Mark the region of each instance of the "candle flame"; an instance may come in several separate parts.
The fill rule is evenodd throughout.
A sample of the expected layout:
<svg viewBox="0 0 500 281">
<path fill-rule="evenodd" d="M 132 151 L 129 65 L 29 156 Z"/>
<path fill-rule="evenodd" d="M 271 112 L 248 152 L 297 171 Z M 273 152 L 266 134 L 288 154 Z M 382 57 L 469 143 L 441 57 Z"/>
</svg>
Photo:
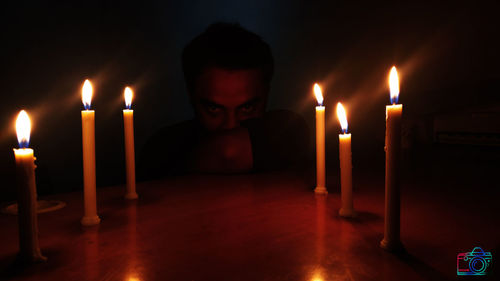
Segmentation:
<svg viewBox="0 0 500 281">
<path fill-rule="evenodd" d="M 394 65 L 391 69 L 389 77 L 390 95 L 390 99 L 392 104 L 396 104 L 398 101 L 400 89 L 399 88 L 399 80 L 397 71 L 395 66 Z"/>
<path fill-rule="evenodd" d="M 89 80 L 87 79 L 86 79 L 82 87 L 82 101 L 86 110 L 89 110 L 90 108 L 92 97 L 92 93 L 93 91 L 92 86 Z"/>
<path fill-rule="evenodd" d="M 346 114 L 346 112 L 343 106 L 340 102 L 338 102 L 336 110 L 337 114 L 337 117 L 340 123 L 342 130 L 344 134 L 347 133 L 348 124 Z"/>
<path fill-rule="evenodd" d="M 314 86 L 314 93 L 317 100 L 319 106 L 321 106 L 323 105 L 323 101 L 324 99 L 322 93 L 321 86 L 320 88 L 319 84 L 315 83 Z"/>
<path fill-rule="evenodd" d="M 127 109 L 129 109 L 131 108 L 131 104 L 133 96 L 133 92 L 130 87 L 126 87 L 124 91 L 125 104 Z"/>
<path fill-rule="evenodd" d="M 29 117 L 25 110 L 21 110 L 18 115 L 17 119 L 16 120 L 16 129 L 17 137 L 20 148 L 28 148 L 30 136 L 31 128 L 31 122 Z"/>
</svg>

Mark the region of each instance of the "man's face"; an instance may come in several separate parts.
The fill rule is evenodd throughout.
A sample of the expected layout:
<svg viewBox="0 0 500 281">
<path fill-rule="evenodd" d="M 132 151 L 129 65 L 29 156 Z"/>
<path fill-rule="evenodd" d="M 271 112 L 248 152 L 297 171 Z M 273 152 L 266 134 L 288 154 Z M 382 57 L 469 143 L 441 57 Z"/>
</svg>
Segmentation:
<svg viewBox="0 0 500 281">
<path fill-rule="evenodd" d="M 215 67 L 209 67 L 197 78 L 193 93 L 191 93 L 192 102 L 197 116 L 206 129 L 212 131 L 233 129 L 239 127 L 241 121 L 252 118 L 262 116 L 264 112 L 267 99 L 268 87 L 264 81 L 262 70 L 258 69 L 228 70 Z"/>
</svg>

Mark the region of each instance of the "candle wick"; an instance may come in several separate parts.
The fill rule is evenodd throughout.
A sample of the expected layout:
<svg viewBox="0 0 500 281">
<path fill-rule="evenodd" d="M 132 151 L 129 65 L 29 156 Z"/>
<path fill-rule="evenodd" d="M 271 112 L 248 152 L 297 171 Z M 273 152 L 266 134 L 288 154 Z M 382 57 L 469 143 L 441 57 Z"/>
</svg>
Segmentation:
<svg viewBox="0 0 500 281">
<path fill-rule="evenodd" d="M 19 143 L 20 149 L 23 149 L 28 148 L 28 142 L 25 140 L 23 140 Z"/>
</svg>

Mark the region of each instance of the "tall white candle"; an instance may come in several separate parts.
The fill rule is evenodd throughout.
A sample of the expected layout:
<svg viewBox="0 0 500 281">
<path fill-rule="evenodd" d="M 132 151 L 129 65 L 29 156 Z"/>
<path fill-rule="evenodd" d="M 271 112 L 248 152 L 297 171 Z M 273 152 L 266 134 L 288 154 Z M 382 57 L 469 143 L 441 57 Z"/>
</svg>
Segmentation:
<svg viewBox="0 0 500 281">
<path fill-rule="evenodd" d="M 19 114 L 16 121 L 16 129 L 20 149 L 14 149 L 16 164 L 17 191 L 18 199 L 18 217 L 20 256 L 23 261 L 32 262 L 45 261 L 46 257 L 43 256 L 39 247 L 37 213 L 37 196 L 35 178 L 35 159 L 33 150 L 28 148 L 31 126 L 30 118 L 23 109 Z"/>
<path fill-rule="evenodd" d="M 388 251 L 395 252 L 403 250 L 403 246 L 400 240 L 400 169 L 401 147 L 401 136 L 402 104 L 397 104 L 399 96 L 399 81 L 396 68 L 392 67 L 389 77 L 390 95 L 392 105 L 386 106 L 386 134 L 385 141 L 386 163 L 385 186 L 385 216 L 384 237 L 380 244 L 382 248 Z"/>
<path fill-rule="evenodd" d="M 351 142 L 351 134 L 348 134 L 347 131 L 348 126 L 346 112 L 344 108 L 340 102 L 337 105 L 337 116 L 341 125 L 343 133 L 339 135 L 339 156 L 341 175 L 340 174 L 341 182 L 341 207 L 339 211 L 339 215 L 343 217 L 352 217 L 356 216 L 353 205 L 352 176 L 352 165 Z"/>
<path fill-rule="evenodd" d="M 90 109 L 93 87 L 88 79 L 86 79 L 82 88 L 82 100 L 85 110 L 81 111 L 82 119 L 82 137 L 83 159 L 84 189 L 84 215 L 81 220 L 81 224 L 87 226 L 98 224 L 100 223 L 100 219 L 97 214 L 96 197 L 96 185 L 95 150 L 95 115 L 93 110 Z"/>
<path fill-rule="evenodd" d="M 315 189 L 315 193 L 320 194 L 327 194 L 326 184 L 325 165 L 325 108 L 323 105 L 323 97 L 322 92 L 320 86 L 316 83 L 313 90 L 319 106 L 316 106 L 316 162 L 317 180 L 317 184 Z"/>
<path fill-rule="evenodd" d="M 128 87 L 126 87 L 124 93 L 126 109 L 123 110 L 124 126 L 125 147 L 126 165 L 126 190 L 125 199 L 134 199 L 138 198 L 136 191 L 135 166 L 135 156 L 134 139 L 133 116 L 133 110 L 131 109 L 131 105 L 133 94 L 132 90 Z"/>
</svg>

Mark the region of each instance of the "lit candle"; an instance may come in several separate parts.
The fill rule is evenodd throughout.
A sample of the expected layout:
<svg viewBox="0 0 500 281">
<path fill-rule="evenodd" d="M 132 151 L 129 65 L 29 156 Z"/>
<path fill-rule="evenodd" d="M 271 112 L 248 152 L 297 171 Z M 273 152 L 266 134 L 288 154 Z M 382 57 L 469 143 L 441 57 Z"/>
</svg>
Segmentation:
<svg viewBox="0 0 500 281">
<path fill-rule="evenodd" d="M 318 104 L 316 107 L 316 157 L 317 181 L 317 185 L 315 189 L 315 193 L 320 194 L 327 194 L 325 174 L 325 108 L 323 105 L 323 98 L 322 91 L 319 85 L 316 83 L 313 88 L 315 96 L 317 100 Z"/>
<path fill-rule="evenodd" d="M 347 134 L 348 123 L 347 121 L 346 112 L 342 104 L 339 102 L 336 109 L 338 119 L 341 125 L 342 130 L 342 134 L 339 134 L 339 155 L 341 175 L 340 174 L 341 182 L 341 207 L 339 211 L 339 215 L 343 217 L 355 217 L 355 212 L 353 207 L 352 184 L 352 165 L 351 142 L 351 133 Z"/>
<path fill-rule="evenodd" d="M 30 262 L 45 261 L 46 257 L 42 256 L 39 246 L 38 235 L 37 212 L 37 198 L 35 178 L 35 159 L 33 149 L 28 148 L 30 136 L 31 124 L 29 117 L 23 109 L 18 115 L 16 122 L 16 130 L 20 149 L 14 149 L 16 164 L 17 190 L 18 200 L 18 220 L 19 234 L 20 256 L 22 260 Z"/>
<path fill-rule="evenodd" d="M 399 81 L 396 67 L 393 66 L 390 72 L 389 79 L 391 105 L 386 106 L 386 134 L 385 141 L 386 163 L 385 186 L 385 216 L 384 237 L 380 244 L 383 249 L 390 251 L 401 251 L 403 246 L 400 240 L 400 174 L 401 138 L 402 104 L 397 104 L 399 95 Z"/>
<path fill-rule="evenodd" d="M 84 83 L 82 89 L 82 100 L 85 110 L 81 110 L 82 120 L 82 136 L 83 158 L 84 191 L 84 215 L 81 221 L 82 225 L 88 226 L 98 224 L 100 223 L 100 219 L 97 214 L 96 197 L 96 182 L 95 159 L 95 115 L 93 110 L 90 110 L 92 95 L 92 86 L 88 78 Z"/>
<path fill-rule="evenodd" d="M 138 198 L 136 191 L 135 168 L 135 156 L 134 139 L 133 116 L 133 110 L 131 110 L 131 105 L 133 94 L 132 90 L 127 86 L 124 91 L 124 94 L 126 109 L 123 110 L 124 126 L 125 147 L 126 165 L 126 190 L 125 199 L 134 199 Z"/>
</svg>

